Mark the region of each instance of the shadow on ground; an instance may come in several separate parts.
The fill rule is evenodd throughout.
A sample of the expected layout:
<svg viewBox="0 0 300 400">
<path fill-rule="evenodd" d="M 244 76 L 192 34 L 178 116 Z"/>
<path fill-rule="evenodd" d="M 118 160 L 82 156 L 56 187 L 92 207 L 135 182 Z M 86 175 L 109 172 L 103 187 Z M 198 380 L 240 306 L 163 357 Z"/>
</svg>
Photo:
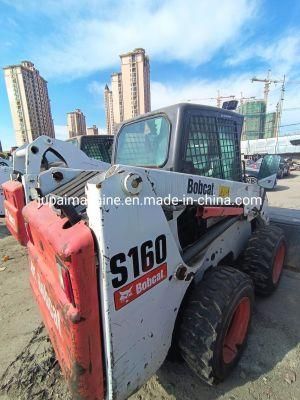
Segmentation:
<svg viewBox="0 0 300 400">
<path fill-rule="evenodd" d="M 297 177 L 300 176 L 292 172 L 289 173 L 291 174 L 287 176 L 283 179 L 288 179 L 292 178 L 292 179 Z"/>
<path fill-rule="evenodd" d="M 290 188 L 287 186 L 282 185 L 278 185 L 272 190 L 276 192 L 288 190 Z"/>
</svg>

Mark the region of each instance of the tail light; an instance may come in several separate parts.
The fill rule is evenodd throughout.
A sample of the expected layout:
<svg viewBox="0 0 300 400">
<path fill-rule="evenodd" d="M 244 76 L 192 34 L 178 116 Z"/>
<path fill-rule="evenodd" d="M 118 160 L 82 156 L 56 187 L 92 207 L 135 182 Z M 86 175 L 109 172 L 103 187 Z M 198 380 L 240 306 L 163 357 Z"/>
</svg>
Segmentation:
<svg viewBox="0 0 300 400">
<path fill-rule="evenodd" d="M 72 303 L 75 308 L 75 303 L 73 291 L 69 272 L 68 270 L 58 258 L 57 257 L 56 262 L 60 284 L 66 295 L 66 296 L 70 303 Z"/>
</svg>

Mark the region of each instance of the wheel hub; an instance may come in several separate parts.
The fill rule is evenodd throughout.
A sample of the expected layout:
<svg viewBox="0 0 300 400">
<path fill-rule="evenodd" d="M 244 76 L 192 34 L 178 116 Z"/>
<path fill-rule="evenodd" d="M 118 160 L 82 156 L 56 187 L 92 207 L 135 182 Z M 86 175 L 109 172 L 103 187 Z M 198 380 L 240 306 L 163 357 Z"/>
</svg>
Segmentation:
<svg viewBox="0 0 300 400">
<path fill-rule="evenodd" d="M 243 297 L 240 301 L 236 307 L 232 315 L 231 320 L 224 339 L 223 346 L 223 357 L 224 363 L 228 364 L 232 362 L 238 354 L 239 348 L 243 343 L 245 339 L 247 332 L 250 319 L 251 309 L 250 301 L 248 297 Z"/>
<path fill-rule="evenodd" d="M 278 282 L 283 268 L 283 264 L 286 251 L 286 248 L 284 243 L 282 242 L 279 247 L 276 254 L 274 261 L 273 267 L 272 278 L 274 284 L 278 284 L 276 283 Z"/>
</svg>

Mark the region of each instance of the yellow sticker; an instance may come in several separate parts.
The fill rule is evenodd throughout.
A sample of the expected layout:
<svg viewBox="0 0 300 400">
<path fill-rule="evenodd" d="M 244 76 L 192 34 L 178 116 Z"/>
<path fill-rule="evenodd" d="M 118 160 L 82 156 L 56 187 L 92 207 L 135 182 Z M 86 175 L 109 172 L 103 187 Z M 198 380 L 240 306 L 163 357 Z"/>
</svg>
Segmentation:
<svg viewBox="0 0 300 400">
<path fill-rule="evenodd" d="M 230 187 L 224 186 L 220 186 L 219 189 L 219 197 L 229 197 L 230 191 Z"/>
</svg>

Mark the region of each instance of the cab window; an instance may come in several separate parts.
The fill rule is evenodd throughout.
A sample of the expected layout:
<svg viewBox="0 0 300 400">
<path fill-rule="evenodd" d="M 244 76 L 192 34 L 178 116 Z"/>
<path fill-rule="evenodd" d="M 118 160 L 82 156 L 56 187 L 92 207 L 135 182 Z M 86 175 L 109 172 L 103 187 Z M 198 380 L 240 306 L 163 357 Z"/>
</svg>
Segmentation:
<svg viewBox="0 0 300 400">
<path fill-rule="evenodd" d="M 188 126 L 188 131 L 185 155 L 185 163 L 190 166 L 190 172 L 199 175 L 231 180 L 241 180 L 241 168 L 240 161 L 239 140 L 236 123 L 233 119 L 222 118 L 218 118 L 211 116 L 191 115 Z"/>
<path fill-rule="evenodd" d="M 166 163 L 168 155 L 169 140 L 170 134 L 170 125 L 167 119 L 163 116 L 159 116 L 142 120 L 125 125 L 120 131 L 117 144 L 115 162 L 116 163 L 135 166 L 160 167 Z"/>
<path fill-rule="evenodd" d="M 105 137 L 101 137 L 101 135 L 94 136 L 88 136 L 82 137 L 81 149 L 88 157 L 105 162 L 110 163 L 112 154 L 113 142 L 113 136 L 109 138 Z"/>
<path fill-rule="evenodd" d="M 239 141 L 237 130 L 236 122 L 230 119 L 218 118 L 218 124 L 217 122 L 220 147 L 223 173 L 222 176 L 224 179 L 235 180 L 237 181 L 241 179 L 241 167 Z"/>
<path fill-rule="evenodd" d="M 221 164 L 219 153 L 219 149 L 217 132 L 216 119 L 211 117 L 192 115 L 189 122 L 188 135 L 185 159 L 193 168 L 192 173 L 199 175 L 221 178 L 222 175 Z"/>
</svg>

